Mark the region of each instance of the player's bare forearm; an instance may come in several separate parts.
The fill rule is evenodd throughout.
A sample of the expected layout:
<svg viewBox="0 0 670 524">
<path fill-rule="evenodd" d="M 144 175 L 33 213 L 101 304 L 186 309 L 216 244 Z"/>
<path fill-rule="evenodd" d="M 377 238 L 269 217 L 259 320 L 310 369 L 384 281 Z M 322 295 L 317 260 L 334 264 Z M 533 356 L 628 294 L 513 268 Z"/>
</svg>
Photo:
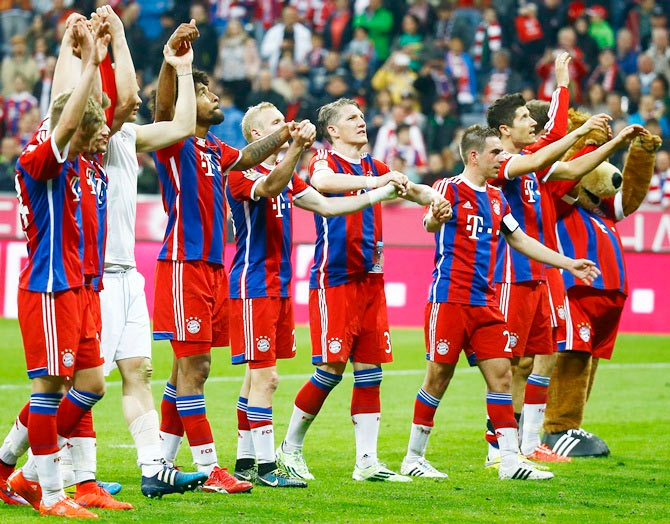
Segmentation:
<svg viewBox="0 0 670 524">
<path fill-rule="evenodd" d="M 549 180 L 577 180 L 594 169 L 609 157 L 620 145 L 611 140 L 592 152 L 567 162 L 558 162 L 556 166 L 549 177 Z"/>
<path fill-rule="evenodd" d="M 439 221 L 433 216 L 432 211 L 429 210 L 427 214 L 424 218 L 423 223 L 425 230 L 430 233 L 435 233 L 439 231 L 442 226 L 442 222 Z"/>
<path fill-rule="evenodd" d="M 134 66 L 124 33 L 122 31 L 113 34 L 112 41 L 112 48 L 114 55 L 114 73 L 117 92 L 117 99 L 111 133 L 115 133 L 128 118 L 134 109 L 136 101 L 136 94 L 138 90 Z"/>
<path fill-rule="evenodd" d="M 393 199 L 397 197 L 396 189 L 392 185 L 388 184 L 387 185 L 358 195 L 339 197 L 325 197 L 315 190 L 310 191 L 299 199 L 295 200 L 295 205 L 303 209 L 309 210 L 326 218 L 353 214 L 379 202 Z"/>
<path fill-rule="evenodd" d="M 284 124 L 281 128 L 269 135 L 250 144 L 243 148 L 241 157 L 232 169 L 243 171 L 254 167 L 262 162 L 269 156 L 278 151 L 282 145 L 289 139 L 290 135 L 288 124 Z"/>
<path fill-rule="evenodd" d="M 63 108 L 62 115 L 53 133 L 53 138 L 59 151 L 62 151 L 69 142 L 76 130 L 83 116 L 88 99 L 91 94 L 94 78 L 98 73 L 97 66 L 92 62 L 88 62 L 83 70 L 76 87 Z"/>
<path fill-rule="evenodd" d="M 155 112 L 154 118 L 155 122 L 173 120 L 175 98 L 176 74 L 175 69 L 164 60 L 159 73 L 158 82 L 156 91 Z"/>
<path fill-rule="evenodd" d="M 529 155 L 521 155 L 516 157 L 509 161 L 506 176 L 511 179 L 526 174 L 542 170 L 556 161 L 582 136 L 575 130 L 557 141 L 547 145 L 534 153 Z"/>
<path fill-rule="evenodd" d="M 541 263 L 553 266 L 562 269 L 568 269 L 570 266 L 571 259 L 546 247 L 535 239 L 526 234 L 519 227 L 512 233 L 505 236 L 505 239 L 512 248 L 532 259 Z"/>
<path fill-rule="evenodd" d="M 255 194 L 261 197 L 274 198 L 278 196 L 290 182 L 303 150 L 296 146 L 291 145 L 282 160 L 262 182 L 256 187 Z"/>
<path fill-rule="evenodd" d="M 75 73 L 75 67 L 73 67 L 73 61 L 74 59 L 72 37 L 66 33 L 63 38 L 56 63 L 53 76 L 50 102 L 50 106 L 56 97 L 60 94 L 73 88 L 79 75 Z"/>
<path fill-rule="evenodd" d="M 334 194 L 345 193 L 365 189 L 369 187 L 373 177 L 364 177 L 332 172 L 329 169 L 328 172 L 315 172 L 312 176 L 310 182 L 315 189 L 322 193 L 330 193 Z"/>
<path fill-rule="evenodd" d="M 422 184 L 418 184 L 410 183 L 406 194 L 402 196 L 404 199 L 412 201 L 421 205 L 430 205 L 436 198 L 441 197 L 439 193 L 429 186 Z"/>
</svg>

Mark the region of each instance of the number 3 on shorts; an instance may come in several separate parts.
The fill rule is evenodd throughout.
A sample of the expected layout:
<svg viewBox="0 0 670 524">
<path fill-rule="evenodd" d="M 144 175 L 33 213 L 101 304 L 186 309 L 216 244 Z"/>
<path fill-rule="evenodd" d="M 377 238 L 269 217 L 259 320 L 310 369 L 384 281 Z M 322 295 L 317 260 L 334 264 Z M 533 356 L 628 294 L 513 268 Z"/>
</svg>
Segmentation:
<svg viewBox="0 0 670 524">
<path fill-rule="evenodd" d="M 387 346 L 385 350 L 386 353 L 389 354 L 391 353 L 392 349 L 390 337 L 390 333 L 387 331 L 385 331 L 384 334 L 386 341 Z"/>
</svg>

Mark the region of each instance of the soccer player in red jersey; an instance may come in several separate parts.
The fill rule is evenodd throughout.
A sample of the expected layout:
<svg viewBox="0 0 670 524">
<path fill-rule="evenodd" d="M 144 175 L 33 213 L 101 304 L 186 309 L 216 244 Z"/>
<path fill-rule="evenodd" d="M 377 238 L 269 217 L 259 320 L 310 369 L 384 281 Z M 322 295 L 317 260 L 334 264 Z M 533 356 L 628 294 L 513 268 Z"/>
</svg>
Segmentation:
<svg viewBox="0 0 670 524">
<path fill-rule="evenodd" d="M 387 317 L 383 275 L 381 204 L 345 217 L 323 217 L 316 215 L 317 239 L 314 264 L 311 271 L 309 304 L 312 345 L 312 361 L 317 367 L 313 376 L 298 393 L 286 437 L 277 451 L 278 460 L 296 476 L 311 477 L 302 454 L 305 434 L 330 392 L 341 380 L 347 361 L 351 359 L 354 371 L 354 385 L 351 408 L 356 444 L 356 462 L 353 474 L 354 480 L 373 480 L 406 482 L 412 479 L 387 469 L 377 456 L 377 444 L 381 410 L 379 390 L 382 378 L 381 364 L 392 362 L 392 350 Z M 340 99 L 319 109 L 318 128 L 321 135 L 332 144 L 332 150 L 320 150 L 311 160 L 309 169 L 312 186 L 325 195 L 353 195 L 391 183 L 397 185 L 401 196 L 424 205 L 445 200 L 428 186 L 413 184 L 402 174 L 391 171 L 386 165 L 363 152 L 368 143 L 365 119 L 356 102 L 348 99 Z"/>
<path fill-rule="evenodd" d="M 357 212 L 379 201 L 397 197 L 395 187 L 391 184 L 357 196 L 326 198 L 304 182 L 295 172 L 295 167 L 304 149 L 311 145 L 315 135 L 314 125 L 304 121 L 292 134 L 293 141 L 278 164 L 276 153 L 255 168 L 244 172 L 230 171 L 228 179 L 227 194 L 237 241 L 237 248 L 230 274 L 231 320 L 231 347 L 233 364 L 248 364 L 238 403 L 238 455 L 235 470 L 235 477 L 272 487 L 306 487 L 304 479 L 287 477 L 276 465 L 272 419 L 272 399 L 278 383 L 276 359 L 295 357 L 295 332 L 291 294 L 292 210 L 293 205 L 326 216 L 337 216 Z M 247 110 L 242 123 L 243 134 L 250 143 L 270 134 L 284 124 L 284 116 L 272 103 L 264 102 Z"/>
<path fill-rule="evenodd" d="M 438 180 L 433 187 L 454 205 L 452 220 L 435 219 L 432 206 L 423 221 L 427 231 L 436 233 L 435 267 L 425 317 L 425 337 L 428 365 L 425 379 L 415 401 L 414 416 L 408 449 L 403 465 L 410 475 L 438 477 L 445 476 L 426 461 L 425 450 L 437 407 L 451 379 L 461 350 L 472 351 L 487 384 L 487 413 L 494 427 L 501 454 L 500 479 L 529 480 L 553 478 L 553 473 L 538 470 L 528 463 L 520 462 L 517 426 L 513 411 L 511 393 L 511 361 L 510 334 L 496 300 L 493 277 L 499 234 L 503 234 L 511 247 L 544 264 L 551 264 L 569 271 L 577 278 L 592 281 L 599 273 L 592 261 L 570 259 L 550 250 L 521 230 L 502 191 L 488 184 L 488 180 L 495 178 L 505 156 L 497 130 L 474 125 L 464 132 L 460 147 L 466 170 L 455 178 Z"/>
<path fill-rule="evenodd" d="M 17 182 L 23 227 L 28 238 L 29 254 L 28 264 L 22 271 L 19 287 L 19 321 L 24 341 L 28 371 L 32 384 L 28 423 L 28 437 L 33 454 L 34 476 L 19 469 L 11 475 L 8 484 L 43 514 L 92 518 L 97 516 L 65 496 L 57 454 L 59 448 L 104 393 L 100 351 L 96 333 L 94 302 L 84 288 L 84 251 L 85 233 L 82 221 L 91 219 L 81 207 L 82 194 L 89 188 L 82 187 L 77 166 L 80 154 L 86 151 L 105 121 L 101 108 L 90 96 L 97 68 L 106 55 L 110 38 L 107 24 L 101 24 L 94 37 L 80 20 L 72 26 L 73 37 L 81 50 L 83 71 L 74 92 L 60 94 L 53 103 L 50 115 L 51 136 L 36 135 L 17 162 Z M 61 402 L 63 384 L 66 377 L 73 378 L 73 386 Z"/>
<path fill-rule="evenodd" d="M 209 80 L 203 72 L 193 71 L 196 96 L 196 123 L 194 136 L 155 152 L 164 204 L 168 219 L 164 243 L 158 258 L 155 279 L 154 340 L 170 340 L 175 354 L 174 364 L 161 407 L 162 412 L 161 431 L 164 459 L 173 462 L 184 430 L 188 437 L 194 461 L 200 471 L 210 476 L 201 489 L 211 492 L 227 493 L 249 491 L 252 483 L 237 480 L 219 465 L 211 429 L 205 411 L 204 388 L 211 362 L 211 347 L 228 346 L 228 281 L 224 264 L 226 213 L 224 190 L 226 176 L 231 169 L 244 170 L 254 167 L 281 147 L 297 124 L 285 124 L 272 134 L 239 150 L 222 143 L 209 130 L 210 126 L 220 123 L 224 118 L 216 96 L 208 88 Z M 156 107 L 156 121 L 171 120 L 173 112 L 176 74 L 191 74 L 190 70 L 178 73 L 164 61 L 159 80 Z M 175 42 L 174 53 L 178 53 L 183 40 Z"/>
</svg>

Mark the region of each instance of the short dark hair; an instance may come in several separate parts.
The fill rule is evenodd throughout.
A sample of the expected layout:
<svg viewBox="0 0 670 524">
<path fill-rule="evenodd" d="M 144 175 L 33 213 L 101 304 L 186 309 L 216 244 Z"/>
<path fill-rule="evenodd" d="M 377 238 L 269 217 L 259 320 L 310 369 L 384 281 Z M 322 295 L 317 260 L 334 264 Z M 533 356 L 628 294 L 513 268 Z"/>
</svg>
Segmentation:
<svg viewBox="0 0 670 524">
<path fill-rule="evenodd" d="M 496 100 L 489 108 L 487 112 L 487 122 L 488 126 L 497 130 L 501 125 L 512 126 L 517 109 L 526 105 L 526 101 L 519 92 L 514 94 L 508 94 Z"/>
<path fill-rule="evenodd" d="M 340 109 L 345 106 L 352 105 L 360 109 L 359 105 L 355 100 L 347 98 L 341 98 L 337 100 L 321 107 L 318 112 L 317 121 L 317 130 L 318 136 L 332 143 L 327 127 L 333 123 L 338 118 Z"/>
<path fill-rule="evenodd" d="M 459 146 L 459 150 L 463 163 L 467 165 L 467 156 L 469 152 L 473 150 L 479 153 L 483 152 L 487 138 L 492 137 L 499 137 L 501 133 L 496 129 L 491 127 L 479 125 L 472 125 L 465 130 L 461 139 Z"/>
<path fill-rule="evenodd" d="M 538 100 L 530 100 L 526 105 L 529 111 L 531 118 L 537 122 L 536 131 L 544 128 L 549 120 L 549 113 L 550 103 L 546 101 Z"/>
</svg>

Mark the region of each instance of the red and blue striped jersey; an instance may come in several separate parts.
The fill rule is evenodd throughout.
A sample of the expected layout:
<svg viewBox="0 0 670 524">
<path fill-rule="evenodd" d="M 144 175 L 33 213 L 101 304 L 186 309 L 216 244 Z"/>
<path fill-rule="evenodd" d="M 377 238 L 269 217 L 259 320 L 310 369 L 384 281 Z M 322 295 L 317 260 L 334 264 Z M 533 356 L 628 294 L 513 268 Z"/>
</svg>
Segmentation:
<svg viewBox="0 0 670 524">
<path fill-rule="evenodd" d="M 256 186 L 271 173 L 274 166 L 263 164 L 245 172 L 235 171 L 229 172 L 226 193 L 231 212 L 236 241 L 236 249 L 230 273 L 230 297 L 236 299 L 270 297 L 291 297 L 290 287 L 292 274 L 291 258 L 292 246 L 292 208 L 294 199 L 301 198 L 310 187 L 295 173 L 286 188 L 275 198 L 258 197 L 255 193 Z"/>
<path fill-rule="evenodd" d="M 377 242 L 382 241 L 382 219 L 381 204 L 376 204 L 352 215 L 327 218 L 314 214 L 317 236 L 313 265 L 310 274 L 310 288 L 314 289 L 338 286 L 362 277 L 372 270 L 373 265 L 372 258 Z M 329 169 L 338 174 L 346 174 L 354 176 L 382 176 L 390 171 L 389 167 L 366 153 L 359 159 L 348 158 L 335 151 L 319 150 L 310 161 L 309 168 L 310 177 L 320 169 Z M 367 190 L 351 192 L 345 195 L 350 196 Z M 328 194 L 325 196 L 346 196 L 340 194 Z"/>
<path fill-rule="evenodd" d="M 18 159 L 16 165 L 16 186 L 19 203 L 19 213 L 23 230 L 27 237 L 28 261 L 20 273 L 19 288 L 37 292 L 56 292 L 83 286 L 84 237 L 82 224 L 80 179 L 76 164 L 67 160 L 68 146 L 61 154 L 50 136 L 40 132 L 35 134 Z"/>
<path fill-rule="evenodd" d="M 510 179 L 507 175 L 507 170 L 510 160 L 516 156 L 511 154 L 503 163 L 499 169 L 498 176 L 494 183 L 500 186 L 512 211 L 514 217 L 526 234 L 544 244 L 544 235 L 541 206 L 541 196 L 538 179 L 535 173 L 526 174 Z M 544 268 L 543 264 L 530 259 L 524 255 L 510 248 L 503 239 L 498 243 L 496 257 L 495 282 L 520 282 L 545 279 Z"/>
<path fill-rule="evenodd" d="M 556 227 L 559 246 L 559 251 L 566 256 L 574 258 L 586 258 L 595 262 L 601 273 L 592 285 L 594 288 L 606 290 L 617 290 L 624 294 L 628 293 L 625 263 L 621 241 L 615 223 L 623 218 L 623 212 L 621 204 L 621 195 L 619 192 L 615 197 L 603 200 L 600 206 L 592 212 L 576 205 L 565 215 L 559 218 Z M 562 272 L 566 290 L 574 286 L 586 286 L 587 284 L 577 279 L 567 271 Z"/>
<path fill-rule="evenodd" d="M 236 164 L 241 156 L 240 151 L 225 144 L 208 131 L 206 138 L 190 137 L 153 154 L 157 165 L 164 208 L 169 217 L 163 244 L 158 256 L 158 260 L 176 260 L 187 261 L 200 260 L 223 265 L 226 224 L 225 179 L 230 168 Z"/>
<path fill-rule="evenodd" d="M 91 282 L 95 291 L 103 290 L 102 280 L 107 230 L 107 193 L 108 177 L 102 165 L 100 154 L 88 159 L 82 156 L 78 157 L 78 171 L 81 175 L 81 204 L 84 240 L 84 274 L 86 282 Z"/>
<path fill-rule="evenodd" d="M 495 297 L 494 271 L 496 260 L 496 251 L 501 231 L 506 234 L 511 233 L 519 227 L 501 189 L 489 185 L 478 187 L 461 175 L 455 177 L 436 181 L 433 187 L 451 203 L 453 211 L 453 217 L 443 225 L 435 235 L 435 267 L 428 300 L 432 302 L 445 302 L 484 306 L 494 306 L 498 303 Z"/>
</svg>

